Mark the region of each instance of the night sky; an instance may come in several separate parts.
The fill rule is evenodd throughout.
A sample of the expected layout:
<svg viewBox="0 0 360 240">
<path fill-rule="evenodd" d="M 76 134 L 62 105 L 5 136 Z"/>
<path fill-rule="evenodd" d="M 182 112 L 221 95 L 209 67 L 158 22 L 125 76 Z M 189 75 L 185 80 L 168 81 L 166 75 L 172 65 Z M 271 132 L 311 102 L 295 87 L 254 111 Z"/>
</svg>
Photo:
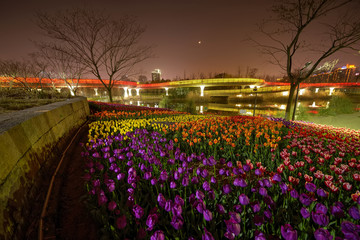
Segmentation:
<svg viewBox="0 0 360 240">
<path fill-rule="evenodd" d="M 206 76 L 210 73 L 226 72 L 232 74 L 237 74 L 240 68 L 240 73 L 245 74 L 247 67 L 258 68 L 261 75 L 267 74 L 281 76 L 281 69 L 268 63 L 266 56 L 262 56 L 252 43 L 245 40 L 251 37 L 256 37 L 257 24 L 269 15 L 273 1 L 267 0 L 253 0 L 249 1 L 231 0 L 216 1 L 212 0 L 106 0 L 29 0 L 25 1 L 1 0 L 0 5 L 1 12 L 0 31 L 0 59 L 17 59 L 26 58 L 28 54 L 36 50 L 31 40 L 42 39 L 34 22 L 34 12 L 39 10 L 51 13 L 62 9 L 85 6 L 102 10 L 112 16 L 124 14 L 130 14 L 138 17 L 138 21 L 147 28 L 142 40 L 144 43 L 155 45 L 154 51 L 156 58 L 150 59 L 138 66 L 137 70 L 150 78 L 152 69 L 161 68 L 163 78 L 168 79 L 196 76 L 203 72 Z M 352 53 L 338 53 L 327 60 L 339 59 L 338 67 L 348 64 L 354 64 L 360 67 L 360 54 Z M 310 61 L 309 57 L 305 56 L 300 61 Z M 316 38 L 318 31 L 314 30 L 311 34 Z"/>
</svg>

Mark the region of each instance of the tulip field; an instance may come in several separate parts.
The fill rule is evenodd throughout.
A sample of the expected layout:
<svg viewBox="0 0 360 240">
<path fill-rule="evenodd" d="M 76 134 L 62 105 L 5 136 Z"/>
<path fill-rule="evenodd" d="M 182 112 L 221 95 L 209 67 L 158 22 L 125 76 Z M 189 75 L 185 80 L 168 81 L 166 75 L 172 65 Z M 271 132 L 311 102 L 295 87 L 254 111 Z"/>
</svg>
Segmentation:
<svg viewBox="0 0 360 240">
<path fill-rule="evenodd" d="M 153 240 L 174 239 L 254 239 L 258 240 L 269 239 L 322 239 L 360 239 L 360 131 L 336 128 L 304 122 L 289 122 L 282 119 L 244 116 L 195 115 L 163 109 L 131 107 L 117 104 L 91 102 L 92 110 L 92 121 L 89 126 L 88 142 L 83 144 L 84 173 L 85 185 L 88 196 L 89 210 L 102 226 L 103 233 L 112 239 L 149 239 Z"/>
</svg>

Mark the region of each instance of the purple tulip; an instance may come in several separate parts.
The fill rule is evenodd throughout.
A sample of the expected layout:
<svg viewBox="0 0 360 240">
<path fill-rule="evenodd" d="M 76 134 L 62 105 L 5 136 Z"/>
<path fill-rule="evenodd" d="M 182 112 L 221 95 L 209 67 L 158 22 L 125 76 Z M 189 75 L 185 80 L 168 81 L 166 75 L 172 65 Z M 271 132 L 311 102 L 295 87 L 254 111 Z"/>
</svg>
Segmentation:
<svg viewBox="0 0 360 240">
<path fill-rule="evenodd" d="M 228 231 L 223 235 L 228 239 L 230 240 L 234 240 L 235 238 L 235 234 Z"/>
<path fill-rule="evenodd" d="M 176 203 L 174 203 L 172 209 L 172 211 L 173 215 L 178 216 L 180 216 L 182 213 L 182 206 L 180 204 Z"/>
<path fill-rule="evenodd" d="M 251 170 L 250 166 L 248 164 L 244 164 L 243 166 L 243 170 L 247 172 Z"/>
<path fill-rule="evenodd" d="M 234 205 L 233 207 L 234 211 L 238 213 L 242 213 L 242 209 L 243 210 L 241 205 Z"/>
<path fill-rule="evenodd" d="M 164 208 L 166 203 L 166 200 L 162 193 L 159 193 L 157 199 L 158 202 L 160 207 Z"/>
<path fill-rule="evenodd" d="M 214 200 L 216 197 L 214 192 L 212 189 L 208 191 L 208 195 L 209 199 Z"/>
<path fill-rule="evenodd" d="M 178 230 L 182 228 L 184 221 L 182 216 L 181 215 L 177 216 L 175 214 L 172 218 L 172 221 L 169 223 L 177 230 Z"/>
<path fill-rule="evenodd" d="M 98 205 L 101 206 L 107 203 L 108 199 L 107 198 L 104 194 L 105 193 L 102 193 L 98 195 Z"/>
<path fill-rule="evenodd" d="M 195 176 L 191 179 L 191 183 L 195 185 L 195 184 L 199 183 L 199 180 L 197 176 Z"/>
<path fill-rule="evenodd" d="M 165 211 L 170 212 L 172 210 L 173 202 L 172 200 L 167 200 L 165 204 L 165 209 L 164 207 Z"/>
<path fill-rule="evenodd" d="M 170 184 L 170 188 L 172 189 L 176 188 L 176 183 L 173 181 L 171 181 Z"/>
<path fill-rule="evenodd" d="M 328 194 L 324 189 L 320 188 L 318 188 L 317 191 L 317 195 L 321 197 L 327 197 L 328 195 Z"/>
<path fill-rule="evenodd" d="M 259 176 L 263 174 L 262 173 L 260 169 L 255 169 L 255 173 L 254 171 L 255 175 Z"/>
<path fill-rule="evenodd" d="M 202 234 L 202 240 L 215 240 L 211 233 L 204 227 L 204 234 Z"/>
<path fill-rule="evenodd" d="M 125 173 L 120 173 L 116 176 L 117 180 L 119 180 L 120 181 L 124 179 L 125 177 Z"/>
<path fill-rule="evenodd" d="M 223 187 L 223 193 L 227 195 L 228 194 L 231 192 L 231 188 L 230 184 L 225 184 Z"/>
<path fill-rule="evenodd" d="M 324 204 L 318 203 L 316 205 L 316 209 L 314 210 L 319 211 L 323 213 L 326 214 L 328 210 L 326 206 Z"/>
<path fill-rule="evenodd" d="M 282 181 L 282 179 L 280 175 L 276 173 L 273 177 L 272 176 L 273 181 L 280 182 Z"/>
<path fill-rule="evenodd" d="M 184 205 L 184 200 L 178 195 L 177 194 L 174 200 L 175 202 L 176 203 L 182 206 Z"/>
<path fill-rule="evenodd" d="M 227 231 L 234 234 L 236 236 L 240 233 L 241 227 L 240 229 L 240 224 L 237 222 L 232 218 L 228 219 L 230 220 L 224 220 L 227 228 Z"/>
<path fill-rule="evenodd" d="M 190 194 L 189 199 L 190 204 L 194 205 L 194 204 L 198 202 L 196 202 L 196 198 L 195 194 L 191 193 L 193 194 Z"/>
<path fill-rule="evenodd" d="M 175 171 L 174 174 L 174 178 L 175 180 L 179 180 L 180 176 L 180 173 L 177 171 Z"/>
<path fill-rule="evenodd" d="M 116 221 L 116 225 L 118 229 L 122 229 L 126 227 L 127 223 L 125 214 L 124 216 L 123 214 L 122 216 L 118 217 Z"/>
<path fill-rule="evenodd" d="M 316 210 L 316 211 L 311 213 L 313 221 L 321 226 L 327 226 L 329 223 L 329 217 L 324 213 L 322 211 Z"/>
<path fill-rule="evenodd" d="M 239 213 L 235 212 L 229 212 L 230 218 L 231 218 L 236 221 L 236 222 L 240 224 L 241 222 L 241 218 Z"/>
<path fill-rule="evenodd" d="M 291 225 L 290 224 L 286 224 L 281 226 L 281 234 L 285 240 L 297 240 L 297 231 L 293 229 Z"/>
<path fill-rule="evenodd" d="M 270 210 L 268 209 L 266 209 L 263 214 L 264 214 L 265 217 L 269 220 L 271 220 L 272 216 L 272 214 Z"/>
<path fill-rule="evenodd" d="M 148 180 L 152 177 L 152 173 L 150 172 L 146 172 L 145 171 L 144 176 L 143 178 L 146 180 Z"/>
<path fill-rule="evenodd" d="M 198 190 L 196 192 L 196 198 L 200 200 L 203 200 L 205 196 L 205 195 L 202 191 Z"/>
<path fill-rule="evenodd" d="M 224 169 L 220 169 L 219 172 L 220 175 L 224 175 L 225 174 L 225 170 Z"/>
<path fill-rule="evenodd" d="M 283 194 L 287 193 L 288 187 L 286 184 L 287 183 L 281 182 L 279 185 L 281 189 L 282 193 Z"/>
<path fill-rule="evenodd" d="M 223 205 L 219 204 L 216 204 L 216 208 L 218 213 L 223 214 L 227 213 L 226 212 L 226 211 Z"/>
<path fill-rule="evenodd" d="M 338 206 L 334 205 L 335 206 L 331 206 L 330 209 L 331 214 L 335 216 L 337 218 L 343 218 L 345 215 L 344 211 Z"/>
<path fill-rule="evenodd" d="M 166 181 L 168 178 L 168 173 L 164 170 L 163 171 L 162 170 L 160 174 L 160 178 L 162 181 Z"/>
<path fill-rule="evenodd" d="M 158 215 L 156 214 L 149 214 L 146 221 L 146 225 L 149 227 L 145 230 L 149 231 L 152 231 L 154 227 L 158 221 Z"/>
<path fill-rule="evenodd" d="M 290 196 L 296 199 L 300 196 L 299 195 L 298 192 L 294 189 L 293 188 L 290 192 Z"/>
<path fill-rule="evenodd" d="M 328 230 L 321 228 L 317 229 L 314 233 L 314 236 L 316 240 L 332 240 L 333 238 L 329 232 Z"/>
<path fill-rule="evenodd" d="M 97 180 L 93 180 L 92 183 L 93 187 L 100 187 L 100 183 L 101 184 L 99 179 L 95 179 Z"/>
<path fill-rule="evenodd" d="M 126 204 L 128 207 L 132 207 L 134 205 L 134 201 L 135 201 L 133 196 L 129 195 L 131 196 L 128 196 L 128 198 Z"/>
<path fill-rule="evenodd" d="M 310 213 L 307 208 L 302 207 L 300 211 L 301 214 L 304 219 L 306 219 L 310 217 Z"/>
<path fill-rule="evenodd" d="M 249 199 L 245 194 L 241 194 L 239 197 L 239 201 L 241 205 L 245 205 L 249 204 Z"/>
<path fill-rule="evenodd" d="M 353 206 L 349 208 L 349 212 L 348 210 L 350 216 L 355 220 L 359 220 L 360 218 L 360 212 L 358 208 L 354 206 Z"/>
<path fill-rule="evenodd" d="M 251 207 L 254 213 L 259 212 L 261 210 L 260 203 L 257 201 L 251 203 Z"/>
<path fill-rule="evenodd" d="M 117 205 L 115 201 L 112 201 L 108 203 L 108 210 L 110 211 L 114 211 L 116 209 Z"/>
<path fill-rule="evenodd" d="M 202 214 L 204 210 L 205 208 L 206 210 L 206 207 L 203 201 L 202 200 L 198 200 L 196 206 L 197 211 Z"/>
<path fill-rule="evenodd" d="M 211 189 L 210 185 L 208 181 L 204 181 L 203 185 L 202 186 L 205 191 L 209 191 Z"/>
<path fill-rule="evenodd" d="M 211 221 L 213 217 L 212 212 L 210 210 L 206 209 L 204 210 L 203 211 L 203 215 L 205 220 L 207 221 Z"/>
<path fill-rule="evenodd" d="M 304 193 L 302 193 L 299 198 L 300 202 L 306 206 L 309 206 L 313 201 L 311 197 Z"/>
<path fill-rule="evenodd" d="M 270 188 L 274 185 L 268 180 L 270 179 L 264 178 L 266 179 L 262 179 L 264 180 L 262 181 L 265 187 L 266 186 L 268 188 Z"/>
<path fill-rule="evenodd" d="M 151 236 L 150 240 L 165 240 L 165 236 L 163 232 L 164 231 L 158 230 Z"/>
<path fill-rule="evenodd" d="M 344 235 L 345 239 L 360 239 L 359 233 L 360 231 L 360 227 L 351 222 L 347 221 L 343 221 L 341 224 L 341 230 Z"/>
<path fill-rule="evenodd" d="M 262 196 L 267 196 L 267 191 L 264 187 L 260 187 L 259 190 L 259 194 Z"/>
<path fill-rule="evenodd" d="M 189 177 L 186 175 L 185 174 L 182 180 L 182 185 L 184 186 L 188 186 L 189 184 Z"/>
<path fill-rule="evenodd" d="M 235 185 L 233 186 L 246 187 L 247 185 L 246 181 L 242 178 L 236 178 L 233 183 Z"/>
<path fill-rule="evenodd" d="M 266 240 L 266 237 L 264 233 L 257 230 L 255 230 L 255 240 Z"/>
<path fill-rule="evenodd" d="M 212 176 L 210 181 L 212 182 L 210 183 L 216 184 L 217 182 L 216 178 L 213 176 Z"/>
<path fill-rule="evenodd" d="M 305 189 L 310 192 L 315 192 L 316 188 L 316 185 L 314 183 L 306 182 L 305 185 Z"/>
<path fill-rule="evenodd" d="M 110 179 L 106 179 L 105 181 L 104 179 L 104 182 L 108 188 L 109 193 L 110 192 L 113 192 L 115 189 L 115 184 L 114 180 Z"/>
<path fill-rule="evenodd" d="M 132 188 L 131 188 L 127 189 L 128 196 L 129 195 L 133 195 L 135 192 L 136 191 Z"/>
<path fill-rule="evenodd" d="M 209 174 L 208 170 L 206 169 L 204 169 L 201 173 L 200 175 L 204 178 L 206 178 Z"/>
<path fill-rule="evenodd" d="M 133 206 L 133 211 L 135 218 L 140 219 L 144 214 L 144 209 L 143 211 L 142 207 L 137 204 Z"/>
</svg>

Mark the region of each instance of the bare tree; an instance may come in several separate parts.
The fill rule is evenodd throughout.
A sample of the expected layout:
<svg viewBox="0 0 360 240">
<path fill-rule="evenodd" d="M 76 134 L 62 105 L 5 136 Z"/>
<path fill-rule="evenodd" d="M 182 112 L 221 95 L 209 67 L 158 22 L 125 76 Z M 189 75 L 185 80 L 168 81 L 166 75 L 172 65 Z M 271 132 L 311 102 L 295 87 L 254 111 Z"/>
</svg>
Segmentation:
<svg viewBox="0 0 360 240">
<path fill-rule="evenodd" d="M 285 72 L 290 84 L 289 96 L 286 109 L 285 119 L 289 120 L 295 91 L 299 84 L 310 76 L 317 68 L 321 62 L 338 51 L 347 49 L 354 50 L 360 41 L 360 22 L 359 15 L 350 17 L 350 14 L 344 14 L 341 10 L 351 9 L 352 4 L 359 4 L 354 0 L 280 0 L 273 7 L 274 19 L 266 21 L 266 23 L 260 25 L 260 31 L 270 43 L 254 41 L 262 49 L 263 53 L 268 54 L 271 58 L 271 62 L 281 67 Z M 317 46 L 309 44 L 314 36 L 307 34 L 306 30 L 326 19 L 330 15 L 339 15 L 336 22 L 332 22 L 324 23 L 322 28 L 324 31 L 322 43 Z M 299 54 L 302 54 L 307 51 L 309 57 L 306 61 L 302 60 Z M 305 61 L 309 63 L 304 65 Z M 322 34 L 318 31 L 317 34 Z"/>
<path fill-rule="evenodd" d="M 47 69 L 38 68 L 42 70 L 42 75 L 46 75 L 50 80 L 57 79 L 62 80 L 69 89 L 72 96 L 76 96 L 76 93 L 79 87 L 79 81 L 85 72 L 86 68 L 82 63 L 73 58 L 69 54 L 46 47 L 42 46 L 38 46 L 39 52 L 33 54 L 35 61 L 39 67 L 44 66 L 45 62 Z"/>
<path fill-rule="evenodd" d="M 145 29 L 137 23 L 133 17 L 123 16 L 116 21 L 111 19 L 108 15 L 102 14 L 92 10 L 74 9 L 52 15 L 45 13 L 37 13 L 37 24 L 44 34 L 50 38 L 53 42 L 43 43 L 39 44 L 44 47 L 49 48 L 68 56 L 71 57 L 73 62 L 78 62 L 86 66 L 87 70 L 102 82 L 108 93 L 110 102 L 112 102 L 112 89 L 116 80 L 120 79 L 121 76 L 128 75 L 133 69 L 136 64 L 145 60 L 152 56 L 150 46 L 139 46 L 139 40 Z"/>
<path fill-rule="evenodd" d="M 31 76 L 32 78 L 32 67 L 30 63 L 26 61 L 4 60 L 0 60 L 0 75 L 6 78 L 7 78 L 10 83 L 10 88 L 14 85 L 19 84 L 25 89 L 29 91 L 31 91 L 32 87 L 28 81 Z"/>
</svg>

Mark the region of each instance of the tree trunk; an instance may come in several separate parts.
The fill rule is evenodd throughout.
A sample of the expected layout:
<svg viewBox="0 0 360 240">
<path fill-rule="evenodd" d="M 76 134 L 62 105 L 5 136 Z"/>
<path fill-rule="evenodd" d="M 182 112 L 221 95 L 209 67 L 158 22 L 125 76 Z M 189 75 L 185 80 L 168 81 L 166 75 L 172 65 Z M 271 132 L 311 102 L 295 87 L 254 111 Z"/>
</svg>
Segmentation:
<svg viewBox="0 0 360 240">
<path fill-rule="evenodd" d="M 291 116 L 291 111 L 293 103 L 294 95 L 294 94 L 296 90 L 296 88 L 298 84 L 296 83 L 292 84 L 290 84 L 290 87 L 288 100 L 285 113 L 285 120 L 290 120 Z"/>
<path fill-rule="evenodd" d="M 106 88 L 106 89 L 108 93 L 110 103 L 111 102 L 113 102 L 112 93 L 112 88 Z"/>
</svg>

